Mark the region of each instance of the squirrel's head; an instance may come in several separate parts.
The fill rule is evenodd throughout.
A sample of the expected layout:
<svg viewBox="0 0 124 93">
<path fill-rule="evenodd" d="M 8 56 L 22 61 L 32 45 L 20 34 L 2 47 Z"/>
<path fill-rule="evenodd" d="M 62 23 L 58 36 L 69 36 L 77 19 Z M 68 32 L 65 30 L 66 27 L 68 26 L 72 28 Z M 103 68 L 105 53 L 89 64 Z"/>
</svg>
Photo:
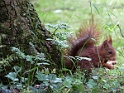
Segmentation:
<svg viewBox="0 0 124 93">
<path fill-rule="evenodd" d="M 105 64 L 107 61 L 115 61 L 116 59 L 116 52 L 114 48 L 112 46 L 112 41 L 111 36 L 110 38 L 104 41 L 99 47 L 99 52 L 100 56 L 104 61 Z"/>
</svg>

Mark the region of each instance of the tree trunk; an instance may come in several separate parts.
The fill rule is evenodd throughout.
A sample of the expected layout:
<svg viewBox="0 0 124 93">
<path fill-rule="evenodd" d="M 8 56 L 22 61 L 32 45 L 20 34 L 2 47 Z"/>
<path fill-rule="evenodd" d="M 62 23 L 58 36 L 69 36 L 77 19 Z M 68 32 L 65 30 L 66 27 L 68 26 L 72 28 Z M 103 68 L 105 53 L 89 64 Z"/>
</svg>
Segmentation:
<svg viewBox="0 0 124 93">
<path fill-rule="evenodd" d="M 52 68 L 60 68 L 61 54 L 59 49 L 53 41 L 47 40 L 45 39 L 52 38 L 50 32 L 45 29 L 43 25 L 40 21 L 36 12 L 32 4 L 30 4 L 28 0 L 0 0 L 0 39 L 0 69 L 3 72 L 6 70 L 11 70 L 12 70 L 12 66 L 13 66 L 19 63 L 19 60 L 14 60 L 13 52 L 11 51 L 11 47 L 16 47 L 26 54 L 28 54 L 29 55 L 34 53 L 34 51 L 32 51 L 32 47 L 31 46 L 29 43 L 31 42 L 35 47 L 37 51 L 37 52 L 41 52 L 44 53 L 46 58 L 50 61 L 51 67 Z M 1 75 L 0 73 L 0 77 L 3 76 L 9 73 L 3 73 Z M 59 64 L 54 65 L 52 64 L 57 63 Z M 6 64 L 9 63 L 10 65 Z M 11 61 L 13 62 L 8 62 Z M 6 69 L 4 70 L 2 69 Z"/>
</svg>

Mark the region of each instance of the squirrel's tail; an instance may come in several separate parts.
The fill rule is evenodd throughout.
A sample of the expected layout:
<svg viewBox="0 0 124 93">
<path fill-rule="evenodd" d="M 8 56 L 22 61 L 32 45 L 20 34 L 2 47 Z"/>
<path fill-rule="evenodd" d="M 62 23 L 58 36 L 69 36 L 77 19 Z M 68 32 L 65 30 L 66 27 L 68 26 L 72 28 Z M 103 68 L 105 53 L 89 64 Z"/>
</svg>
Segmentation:
<svg viewBox="0 0 124 93">
<path fill-rule="evenodd" d="M 86 48 L 94 46 L 94 45 L 98 39 L 98 38 L 101 33 L 101 32 L 97 26 L 95 25 L 90 25 L 92 26 L 83 27 L 82 26 L 76 34 L 76 37 L 70 37 L 68 40 L 70 46 L 71 44 L 70 50 L 69 48 L 68 55 L 71 56 L 76 56 L 78 51 L 83 48 Z"/>
</svg>

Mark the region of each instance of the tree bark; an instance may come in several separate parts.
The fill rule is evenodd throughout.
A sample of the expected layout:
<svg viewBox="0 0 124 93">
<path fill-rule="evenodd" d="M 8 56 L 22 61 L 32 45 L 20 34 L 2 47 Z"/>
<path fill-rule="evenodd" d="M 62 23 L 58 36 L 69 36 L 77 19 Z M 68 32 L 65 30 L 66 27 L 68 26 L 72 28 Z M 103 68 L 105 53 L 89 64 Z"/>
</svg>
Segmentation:
<svg viewBox="0 0 124 93">
<path fill-rule="evenodd" d="M 36 12 L 34 9 L 33 5 L 27 0 L 0 0 L 0 38 L 0 66 L 3 71 L 5 71 L 3 68 L 7 70 L 12 70 L 12 66 L 13 66 L 20 61 L 12 61 L 9 66 L 7 65 L 5 66 L 6 63 L 2 61 L 8 58 L 13 54 L 11 51 L 11 47 L 16 47 L 26 54 L 32 54 L 35 52 L 32 52 L 29 42 L 32 42 L 37 50 L 39 52 L 43 52 L 48 60 L 49 60 L 51 64 L 51 68 L 60 68 L 61 54 L 59 49 L 56 44 L 51 41 L 45 40 L 52 37 L 49 31 L 48 32 L 40 21 Z M 4 73 L 0 74 L 0 77 L 8 73 Z"/>
</svg>

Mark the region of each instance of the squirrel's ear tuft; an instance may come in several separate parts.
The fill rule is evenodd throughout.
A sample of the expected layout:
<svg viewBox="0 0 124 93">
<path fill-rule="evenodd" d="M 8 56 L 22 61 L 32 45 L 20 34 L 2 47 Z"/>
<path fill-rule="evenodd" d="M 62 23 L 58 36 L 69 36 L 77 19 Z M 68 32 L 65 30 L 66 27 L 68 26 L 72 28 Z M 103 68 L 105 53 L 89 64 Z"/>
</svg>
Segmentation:
<svg viewBox="0 0 124 93">
<path fill-rule="evenodd" d="M 112 39 L 110 35 L 109 37 L 108 42 L 111 46 L 112 44 Z"/>
</svg>

